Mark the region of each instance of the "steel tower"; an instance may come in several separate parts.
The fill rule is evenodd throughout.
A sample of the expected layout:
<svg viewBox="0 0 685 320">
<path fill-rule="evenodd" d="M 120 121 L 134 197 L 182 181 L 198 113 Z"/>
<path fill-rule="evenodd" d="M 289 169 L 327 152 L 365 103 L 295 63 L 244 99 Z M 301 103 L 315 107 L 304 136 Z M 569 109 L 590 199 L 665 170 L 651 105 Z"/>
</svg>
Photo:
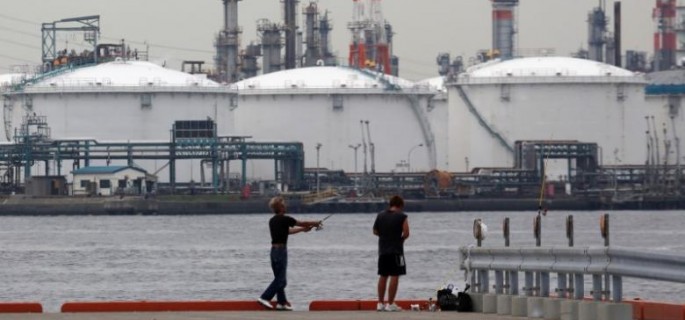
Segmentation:
<svg viewBox="0 0 685 320">
<path fill-rule="evenodd" d="M 493 54 L 498 56 L 503 59 L 509 59 L 514 57 L 514 38 L 516 31 L 515 10 L 520 0 L 491 0 L 493 8 Z"/>
</svg>

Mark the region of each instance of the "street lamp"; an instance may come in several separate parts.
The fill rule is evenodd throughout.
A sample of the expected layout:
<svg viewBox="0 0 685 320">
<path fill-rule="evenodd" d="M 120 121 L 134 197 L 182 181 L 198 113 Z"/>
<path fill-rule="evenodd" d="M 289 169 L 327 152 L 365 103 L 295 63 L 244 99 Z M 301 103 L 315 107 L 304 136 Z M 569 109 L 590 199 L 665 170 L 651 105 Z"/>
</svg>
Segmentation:
<svg viewBox="0 0 685 320">
<path fill-rule="evenodd" d="M 360 143 L 356 145 L 349 145 L 348 147 L 354 150 L 354 172 L 356 173 L 358 172 L 357 167 L 357 151 L 360 146 L 361 148 L 361 143 Z"/>
<path fill-rule="evenodd" d="M 319 193 L 320 189 L 320 177 L 319 171 L 320 173 L 319 161 L 320 147 L 321 149 L 322 145 L 321 143 L 317 143 L 316 147 L 317 155 L 317 159 L 316 166 L 317 164 L 316 173 L 316 190 L 317 194 Z"/>
<path fill-rule="evenodd" d="M 408 153 L 407 160 L 407 171 L 410 172 L 411 172 L 411 168 L 410 161 L 411 154 L 416 148 L 424 146 L 423 145 L 423 143 L 421 143 L 411 148 Z"/>
</svg>

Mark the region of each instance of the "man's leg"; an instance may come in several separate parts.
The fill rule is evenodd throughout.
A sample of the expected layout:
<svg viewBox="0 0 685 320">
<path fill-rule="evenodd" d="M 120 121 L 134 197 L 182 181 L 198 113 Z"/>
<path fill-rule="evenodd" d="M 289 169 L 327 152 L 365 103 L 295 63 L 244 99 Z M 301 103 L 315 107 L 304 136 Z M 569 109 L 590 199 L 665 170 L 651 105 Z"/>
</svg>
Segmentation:
<svg viewBox="0 0 685 320">
<path fill-rule="evenodd" d="M 395 301 L 396 294 L 398 289 L 399 277 L 400 276 L 390 276 L 390 281 L 388 291 L 388 303 L 392 305 Z"/>
<path fill-rule="evenodd" d="M 380 303 L 384 303 L 385 299 L 386 288 L 387 280 L 387 276 L 379 276 L 378 285 L 377 284 L 378 298 L 378 302 Z"/>
</svg>

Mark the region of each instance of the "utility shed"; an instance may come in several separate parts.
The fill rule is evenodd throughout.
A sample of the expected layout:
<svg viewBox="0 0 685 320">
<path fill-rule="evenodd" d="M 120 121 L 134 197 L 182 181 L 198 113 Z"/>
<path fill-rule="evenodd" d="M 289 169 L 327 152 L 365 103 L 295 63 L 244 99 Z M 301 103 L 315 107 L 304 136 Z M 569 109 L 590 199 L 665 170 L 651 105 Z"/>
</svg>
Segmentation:
<svg viewBox="0 0 685 320">
<path fill-rule="evenodd" d="M 140 168 L 129 166 L 91 166 L 78 169 L 73 171 L 73 195 L 98 195 L 107 196 L 117 194 L 134 194 L 138 195 L 152 192 L 156 178 Z"/>
<path fill-rule="evenodd" d="M 26 194 L 32 196 L 38 197 L 51 196 L 61 196 L 66 195 L 68 191 L 66 178 L 63 176 L 33 176 L 26 182 Z"/>
</svg>

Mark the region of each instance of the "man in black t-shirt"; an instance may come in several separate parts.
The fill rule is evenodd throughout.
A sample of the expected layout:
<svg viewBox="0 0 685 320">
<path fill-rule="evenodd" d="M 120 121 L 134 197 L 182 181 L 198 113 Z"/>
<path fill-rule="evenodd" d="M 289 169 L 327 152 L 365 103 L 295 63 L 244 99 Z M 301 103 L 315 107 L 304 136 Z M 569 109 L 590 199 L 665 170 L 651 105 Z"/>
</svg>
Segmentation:
<svg viewBox="0 0 685 320">
<path fill-rule="evenodd" d="M 379 278 L 377 287 L 378 293 L 378 298 L 377 311 L 398 311 L 402 309 L 394 303 L 399 283 L 399 276 L 406 274 L 406 266 L 403 251 L 403 246 L 404 242 L 409 236 L 409 226 L 407 216 L 403 211 L 404 206 L 404 202 L 402 198 L 398 196 L 393 196 L 390 200 L 388 209 L 378 214 L 373 226 L 373 233 L 379 237 L 379 249 L 378 272 Z M 388 292 L 388 305 L 385 304 L 385 298 L 386 288 Z"/>
<path fill-rule="evenodd" d="M 295 234 L 301 232 L 309 232 L 312 228 L 321 226 L 321 221 L 299 221 L 285 214 L 286 210 L 286 205 L 283 197 L 275 197 L 270 200 L 269 205 L 275 215 L 269 221 L 269 226 L 272 245 L 270 255 L 271 265 L 274 275 L 274 279 L 264 292 L 258 299 L 259 303 L 268 309 L 274 309 L 270 301 L 275 295 L 277 298 L 276 310 L 293 310 L 286 298 L 285 289 L 287 282 L 286 276 L 287 268 L 287 242 L 289 234 Z"/>
</svg>

